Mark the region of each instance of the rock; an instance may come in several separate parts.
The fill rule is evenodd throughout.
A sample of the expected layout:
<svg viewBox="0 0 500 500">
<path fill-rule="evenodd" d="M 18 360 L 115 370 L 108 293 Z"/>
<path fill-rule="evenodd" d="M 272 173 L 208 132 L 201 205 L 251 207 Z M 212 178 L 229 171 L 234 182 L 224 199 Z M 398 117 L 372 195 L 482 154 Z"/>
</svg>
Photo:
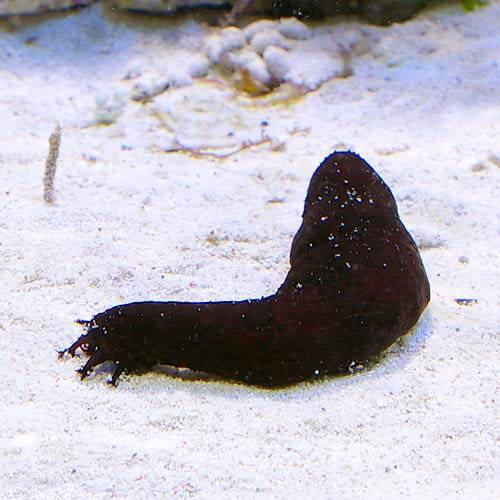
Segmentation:
<svg viewBox="0 0 500 500">
<path fill-rule="evenodd" d="M 270 14 L 275 17 L 292 16 L 308 19 L 351 13 L 357 13 L 369 21 L 376 24 L 387 24 L 392 22 L 406 20 L 420 10 L 425 4 L 427 0 L 359 0 L 355 1 L 345 0 L 253 0 L 243 10 L 245 14 Z M 230 4 L 245 4 L 244 0 L 112 0 L 112 6 L 122 9 L 160 14 L 172 14 L 181 8 L 224 7 Z M 96 0 L 0 0 L 0 16 L 6 16 L 24 14 L 32 14 L 83 6 L 96 2 Z M 301 39 L 296 36 L 305 36 L 305 30 L 289 23 L 285 30 L 292 30 L 282 34 L 288 38 Z"/>
<path fill-rule="evenodd" d="M 155 119 L 160 119 L 169 124 L 169 130 L 162 130 L 162 135 L 155 139 L 157 147 L 164 150 L 181 149 L 196 151 L 206 150 L 216 154 L 238 150 L 245 144 L 258 144 L 262 142 L 262 128 L 261 123 L 266 115 L 262 108 L 251 109 L 237 99 L 232 89 L 224 88 L 216 82 L 207 81 L 194 86 L 171 90 L 160 95 L 153 101 L 148 109 Z"/>
<path fill-rule="evenodd" d="M 357 13 L 372 23 L 383 25 L 394 22 L 407 20 L 418 12 L 425 5 L 426 1 L 422 0 L 359 0 Z"/>
<path fill-rule="evenodd" d="M 311 18 L 318 18 L 336 15 L 348 12 L 350 7 L 350 0 L 281 0 L 277 2 L 272 2 L 272 14 L 276 17 L 291 16 L 295 16 L 306 19 Z"/>
<path fill-rule="evenodd" d="M 113 0 L 112 4 L 117 7 L 122 9 L 146 12 L 172 14 L 180 8 L 199 8 L 207 6 L 220 7 L 228 4 L 227 0 Z"/>
<path fill-rule="evenodd" d="M 88 5 L 93 3 L 97 0 L 0 0 L 0 17 L 3 16 L 17 15 L 42 13 L 50 11 L 60 10 Z"/>
<path fill-rule="evenodd" d="M 320 51 L 304 47 L 297 47 L 292 51 L 289 52 L 278 47 L 270 46 L 264 52 L 263 57 L 269 72 L 275 79 L 281 82 L 286 81 L 309 91 L 317 88 L 323 83 L 333 78 L 339 77 L 343 75 L 345 70 L 344 63 L 340 55 L 332 52 Z"/>
</svg>

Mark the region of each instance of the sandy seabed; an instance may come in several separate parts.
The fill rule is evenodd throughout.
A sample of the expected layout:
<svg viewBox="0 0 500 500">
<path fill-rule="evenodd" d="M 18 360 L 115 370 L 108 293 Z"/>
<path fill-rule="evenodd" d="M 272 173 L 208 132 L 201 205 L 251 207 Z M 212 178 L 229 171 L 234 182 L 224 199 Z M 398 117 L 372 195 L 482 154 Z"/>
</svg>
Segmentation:
<svg viewBox="0 0 500 500">
<path fill-rule="evenodd" d="M 254 133 L 264 122 L 273 140 L 222 158 L 173 151 L 173 145 L 192 140 L 191 148 L 214 144 L 210 109 L 178 104 L 205 93 L 207 78 L 168 91 L 148 103 L 129 99 L 134 77 L 194 58 L 208 27 L 198 20 L 123 19 L 103 16 L 99 7 L 47 17 L 27 19 L 14 28 L 4 21 L 0 35 L 0 395 L 0 495 L 1 499 L 148 498 L 241 499 L 265 498 L 370 499 L 498 498 L 498 383 L 500 268 L 500 2 L 495 1 L 469 14 L 455 6 L 425 11 L 411 22 L 386 28 L 366 27 L 372 45 L 352 59 L 352 77 L 332 79 L 314 91 L 287 103 L 233 104 L 257 129 L 245 122 L 244 130 Z M 354 149 L 378 170 L 396 195 L 402 218 L 419 245 L 432 287 L 432 301 L 415 330 L 358 373 L 271 391 L 205 378 L 179 379 L 160 371 L 124 378 L 115 390 L 104 383 L 108 374 L 104 367 L 82 384 L 74 373 L 83 360 L 58 361 L 56 350 L 68 346 L 81 332 L 72 320 L 87 317 L 116 304 L 138 300 L 218 300 L 257 297 L 274 292 L 286 274 L 289 245 L 299 224 L 308 180 L 320 161 L 334 149 Z M 42 179 L 49 137 L 57 121 L 63 129 L 54 205 L 44 204 Z M 160 98 L 172 123 L 157 120 Z M 104 106 L 112 125 L 101 125 Z M 341 30 L 350 20 L 330 25 Z M 246 139 L 227 133 L 235 141 Z"/>
</svg>

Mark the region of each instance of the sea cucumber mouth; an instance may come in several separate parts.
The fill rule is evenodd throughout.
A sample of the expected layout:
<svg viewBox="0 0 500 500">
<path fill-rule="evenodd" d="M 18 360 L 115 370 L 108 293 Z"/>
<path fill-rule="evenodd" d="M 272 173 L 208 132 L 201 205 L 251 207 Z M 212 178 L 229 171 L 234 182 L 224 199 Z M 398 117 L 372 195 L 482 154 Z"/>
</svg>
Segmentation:
<svg viewBox="0 0 500 500">
<path fill-rule="evenodd" d="M 82 326 L 85 332 L 68 348 L 58 352 L 60 360 L 68 353 L 71 357 L 76 357 L 76 352 L 79 348 L 88 358 L 85 364 L 80 368 L 76 370 L 82 380 L 88 377 L 93 371 L 95 367 L 111 359 L 109 347 L 105 344 L 106 334 L 106 327 L 98 324 L 95 318 L 91 320 L 83 320 L 79 319 L 74 322 Z M 111 385 L 116 386 L 119 378 L 122 373 L 126 371 L 126 367 L 117 360 L 114 360 L 115 367 L 110 379 L 107 381 Z"/>
<path fill-rule="evenodd" d="M 59 352 L 59 359 L 63 358 L 66 353 L 73 357 L 76 355 L 76 350 L 80 348 L 85 353 L 90 356 L 98 351 L 100 346 L 98 340 L 101 333 L 100 329 L 96 323 L 92 321 L 78 319 L 74 322 L 84 327 L 85 333 L 80 336 L 70 347 Z"/>
</svg>

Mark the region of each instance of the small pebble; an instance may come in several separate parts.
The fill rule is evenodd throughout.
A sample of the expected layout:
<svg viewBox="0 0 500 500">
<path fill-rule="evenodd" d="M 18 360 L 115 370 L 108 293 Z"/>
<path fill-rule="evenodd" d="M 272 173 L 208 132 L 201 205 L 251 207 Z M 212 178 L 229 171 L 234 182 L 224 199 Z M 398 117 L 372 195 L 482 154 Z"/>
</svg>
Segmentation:
<svg viewBox="0 0 500 500">
<path fill-rule="evenodd" d="M 179 88 L 188 86 L 192 84 L 192 79 L 188 72 L 178 71 L 171 74 L 168 78 L 168 88 Z"/>
<path fill-rule="evenodd" d="M 278 30 L 284 37 L 295 40 L 305 40 L 311 37 L 311 29 L 304 23 L 298 20 L 297 18 L 292 17 L 290 18 L 285 18 L 281 19 L 278 26 Z"/>
<path fill-rule="evenodd" d="M 266 64 L 267 69 L 272 76 L 278 81 L 282 81 L 286 80 L 288 73 L 289 75 L 290 67 L 289 62 L 287 58 L 287 53 L 284 49 L 273 46 L 269 46 L 264 52 L 263 57 Z"/>
<path fill-rule="evenodd" d="M 267 68 L 266 64 L 262 58 L 256 55 L 257 56 L 241 68 L 247 70 L 252 79 L 264 85 L 270 85 L 272 81 L 272 77 Z"/>
<path fill-rule="evenodd" d="M 168 88 L 169 84 L 169 78 L 164 76 L 149 74 L 143 76 L 134 84 L 132 92 L 132 99 L 138 101 L 144 101 L 158 95 Z"/>
<path fill-rule="evenodd" d="M 260 20 L 250 24 L 244 28 L 243 32 L 248 42 L 250 42 L 256 34 L 262 31 L 276 28 L 276 22 L 269 20 L 265 20 Z"/>
<path fill-rule="evenodd" d="M 256 53 L 249 49 L 245 48 L 242 51 L 227 53 L 221 61 L 221 66 L 234 72 L 239 71 L 243 73 L 246 72 L 247 76 L 251 79 L 251 82 L 247 82 L 242 86 L 246 87 L 248 84 L 267 87 L 271 84 L 273 79 L 269 72 L 263 59 Z"/>
<path fill-rule="evenodd" d="M 140 65 L 134 64 L 127 68 L 127 69 L 123 77 L 123 80 L 130 80 L 135 79 L 141 76 L 143 70 Z"/>
<path fill-rule="evenodd" d="M 477 173 L 482 172 L 487 169 L 487 168 L 484 163 L 480 162 L 473 164 L 471 168 L 472 172 Z"/>
<path fill-rule="evenodd" d="M 250 44 L 251 48 L 260 54 L 262 54 L 268 47 L 272 46 L 279 47 L 283 49 L 291 49 L 291 43 L 282 36 L 279 32 L 274 30 L 269 29 L 260 32 L 255 35 L 252 40 Z"/>
<path fill-rule="evenodd" d="M 142 78 L 134 85 L 132 93 L 132 99 L 138 101 L 144 101 L 152 98 L 162 93 L 169 88 L 178 88 L 187 86 L 192 83 L 192 77 L 186 72 L 179 71 L 173 73 L 170 75 L 163 75 L 149 74 Z"/>
<path fill-rule="evenodd" d="M 209 59 L 205 56 L 199 53 L 195 58 L 188 66 L 187 71 L 189 75 L 194 78 L 203 77 L 207 75 L 210 64 Z"/>
<path fill-rule="evenodd" d="M 240 49 L 246 45 L 246 40 L 242 30 L 236 27 L 229 27 L 223 29 L 218 36 L 211 37 L 207 42 L 207 54 L 211 61 L 217 63 L 222 55 L 227 52 L 238 49 Z"/>
<path fill-rule="evenodd" d="M 488 159 L 491 163 L 497 167 L 500 167 L 500 153 L 490 153 Z"/>
<path fill-rule="evenodd" d="M 251 64 L 256 58 L 260 59 L 260 56 L 252 50 L 246 47 L 241 50 L 226 53 L 220 59 L 219 63 L 224 69 L 232 71 L 238 70 Z"/>
<path fill-rule="evenodd" d="M 473 305 L 478 304 L 478 299 L 472 298 L 459 298 L 455 299 L 455 301 L 458 305 L 465 306 L 469 306 Z"/>
<path fill-rule="evenodd" d="M 110 124 L 116 121 L 125 109 L 126 101 L 126 97 L 125 92 L 118 90 L 111 93 L 104 93 L 96 96 L 95 101 L 94 122 L 102 124 Z"/>
<path fill-rule="evenodd" d="M 369 50 L 370 45 L 367 38 L 360 29 L 349 28 L 338 32 L 338 37 L 336 40 L 345 50 L 351 54 L 356 55 L 361 55 Z"/>
</svg>

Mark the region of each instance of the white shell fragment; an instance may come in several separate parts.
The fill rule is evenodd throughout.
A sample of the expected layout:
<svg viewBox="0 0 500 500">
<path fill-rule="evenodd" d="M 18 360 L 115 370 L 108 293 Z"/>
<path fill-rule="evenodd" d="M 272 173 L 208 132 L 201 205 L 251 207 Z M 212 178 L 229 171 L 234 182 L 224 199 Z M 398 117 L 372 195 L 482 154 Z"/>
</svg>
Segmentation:
<svg viewBox="0 0 500 500">
<path fill-rule="evenodd" d="M 180 89 L 173 89 L 154 99 L 149 108 L 152 116 L 161 123 L 162 136 L 155 137 L 155 146 L 162 151 L 185 150 L 206 154 L 225 155 L 252 145 L 267 144 L 270 148 L 282 147 L 293 130 L 295 125 L 284 116 L 270 123 L 269 111 L 261 108 L 252 109 L 248 107 L 248 101 L 235 92 L 216 83 L 208 81 Z"/>
</svg>

